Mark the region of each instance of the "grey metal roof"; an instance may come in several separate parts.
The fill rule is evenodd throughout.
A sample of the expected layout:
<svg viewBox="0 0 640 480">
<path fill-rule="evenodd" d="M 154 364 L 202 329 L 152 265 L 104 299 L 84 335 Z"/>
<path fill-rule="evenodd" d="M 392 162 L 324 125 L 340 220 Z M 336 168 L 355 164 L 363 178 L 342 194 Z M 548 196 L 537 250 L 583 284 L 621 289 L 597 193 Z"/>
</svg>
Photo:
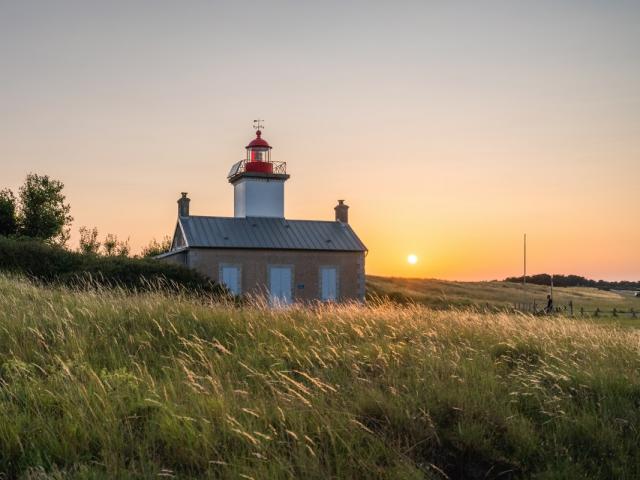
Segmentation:
<svg viewBox="0 0 640 480">
<path fill-rule="evenodd" d="M 344 251 L 366 251 L 366 248 L 349 225 L 334 221 L 289 220 L 281 218 L 257 217 L 238 218 L 232 217 L 218 217 L 191 216 L 187 217 L 179 217 L 179 223 L 185 236 L 187 247 L 262 249 L 315 250 Z"/>
</svg>

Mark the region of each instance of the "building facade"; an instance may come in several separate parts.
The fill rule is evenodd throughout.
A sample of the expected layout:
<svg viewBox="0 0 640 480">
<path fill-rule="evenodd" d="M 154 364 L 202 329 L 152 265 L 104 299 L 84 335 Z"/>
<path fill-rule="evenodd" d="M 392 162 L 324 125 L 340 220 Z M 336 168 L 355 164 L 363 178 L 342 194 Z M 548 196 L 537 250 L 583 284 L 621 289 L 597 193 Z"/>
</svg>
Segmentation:
<svg viewBox="0 0 640 480">
<path fill-rule="evenodd" d="M 365 258 L 367 250 L 348 223 L 348 206 L 341 200 L 335 205 L 335 221 L 291 220 L 284 217 L 284 184 L 289 179 L 284 162 L 272 162 L 271 147 L 257 130 L 255 139 L 246 146 L 246 158 L 233 165 L 227 178 L 234 188 L 234 217 L 191 216 L 189 211 L 190 200 L 185 192 L 178 201 L 178 218 L 170 251 L 157 257 L 161 261 L 178 263 L 195 269 L 227 287 L 234 295 L 253 295 L 266 296 L 272 303 L 285 304 L 301 301 L 363 301 L 365 293 Z"/>
</svg>

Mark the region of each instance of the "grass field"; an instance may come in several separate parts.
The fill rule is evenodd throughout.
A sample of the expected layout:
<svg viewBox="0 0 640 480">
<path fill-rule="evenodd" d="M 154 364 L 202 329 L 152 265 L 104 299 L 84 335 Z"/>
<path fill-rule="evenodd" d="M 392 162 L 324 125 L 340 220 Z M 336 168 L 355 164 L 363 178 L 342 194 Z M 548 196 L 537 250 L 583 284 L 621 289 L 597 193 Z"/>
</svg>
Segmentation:
<svg viewBox="0 0 640 480">
<path fill-rule="evenodd" d="M 510 307 L 515 304 L 535 302 L 540 309 L 546 304 L 546 295 L 550 292 L 548 287 L 537 285 L 527 285 L 525 294 L 521 284 L 497 281 L 475 282 L 462 282 L 427 279 L 416 279 L 367 276 L 367 286 L 370 293 L 402 301 L 411 301 L 438 308 L 448 308 L 452 305 L 461 307 L 472 306 Z M 627 312 L 632 308 L 638 313 L 637 323 L 640 327 L 640 298 L 627 294 L 584 287 L 570 287 L 566 288 L 553 288 L 554 303 L 562 308 L 571 301 L 574 306 L 574 315 L 578 315 L 581 307 L 588 312 L 592 312 L 597 308 L 604 312 L 600 315 L 608 318 L 613 308 Z M 628 324 L 635 323 L 620 317 L 621 322 Z"/>
<path fill-rule="evenodd" d="M 631 479 L 640 477 L 640 332 L 559 317 L 545 318 L 503 313 L 484 314 L 467 310 L 435 310 L 419 305 L 335 306 L 271 310 L 256 306 L 240 308 L 160 293 L 130 294 L 116 291 L 80 292 L 35 286 L 18 278 L 0 277 L 0 467 L 5 478 L 39 479 L 56 478 L 384 478 L 433 479 L 450 478 Z"/>
</svg>

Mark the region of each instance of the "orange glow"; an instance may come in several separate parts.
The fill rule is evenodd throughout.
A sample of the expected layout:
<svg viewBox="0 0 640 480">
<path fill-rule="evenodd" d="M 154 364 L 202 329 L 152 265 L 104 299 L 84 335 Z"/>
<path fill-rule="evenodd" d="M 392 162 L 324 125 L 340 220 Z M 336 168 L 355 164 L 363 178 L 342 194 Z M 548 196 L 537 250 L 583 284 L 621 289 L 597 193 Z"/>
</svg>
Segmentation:
<svg viewBox="0 0 640 480">
<path fill-rule="evenodd" d="M 506 152 L 498 156 L 473 154 L 471 146 L 445 145 L 404 163 L 402 172 L 390 158 L 408 158 L 415 147 L 398 133 L 389 136 L 382 148 L 364 151 L 358 146 L 365 142 L 354 125 L 355 138 L 340 139 L 338 132 L 329 130 L 320 135 L 320 144 L 331 145 L 310 151 L 304 143 L 304 132 L 284 118 L 267 138 L 274 147 L 272 159 L 287 161 L 291 179 L 286 183 L 286 217 L 302 219 L 333 219 L 333 205 L 342 197 L 350 207 L 350 223 L 369 249 L 366 271 L 371 274 L 470 280 L 501 278 L 521 273 L 522 233 L 529 234 L 529 272 L 577 273 L 596 278 L 633 279 L 640 277 L 640 224 L 637 209 L 637 180 L 640 176 L 640 167 L 631 161 L 631 153 L 621 156 L 619 168 L 612 169 L 605 161 L 578 162 L 582 151 L 566 155 L 575 167 L 561 164 L 544 168 L 529 167 L 542 162 L 537 154 L 520 152 L 521 166 L 511 164 L 516 152 Z M 236 126 L 220 129 L 216 137 L 183 142 L 184 132 L 174 135 L 160 129 L 156 141 L 102 146 L 88 162 L 83 152 L 71 152 L 68 164 L 38 165 L 38 160 L 50 156 L 49 142 L 31 146 L 32 152 L 21 156 L 24 163 L 64 181 L 75 219 L 71 244 L 77 246 L 77 227 L 96 225 L 103 234 L 110 232 L 130 239 L 134 252 L 151 240 L 171 233 L 175 224 L 179 191 L 189 191 L 192 214 L 233 216 L 233 188 L 225 181 L 229 166 L 242 156 L 244 143 L 252 134 L 239 119 Z M 13 189 L 23 180 L 26 171 L 22 165 L 9 165 Z M 411 265 L 406 262 L 407 251 L 430 261 Z M 88 139 L 87 144 L 99 143 L 99 138 Z M 548 153 L 549 165 L 554 156 Z"/>
</svg>

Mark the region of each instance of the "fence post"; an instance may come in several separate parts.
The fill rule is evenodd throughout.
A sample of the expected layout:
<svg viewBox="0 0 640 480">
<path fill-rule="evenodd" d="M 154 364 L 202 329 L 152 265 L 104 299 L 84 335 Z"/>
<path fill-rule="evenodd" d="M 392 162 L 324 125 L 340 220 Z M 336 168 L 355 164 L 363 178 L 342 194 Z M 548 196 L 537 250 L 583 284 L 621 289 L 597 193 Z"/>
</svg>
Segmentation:
<svg viewBox="0 0 640 480">
<path fill-rule="evenodd" d="M 614 317 L 617 317 L 617 309 L 615 308 L 614 307 L 612 313 Z"/>
<path fill-rule="evenodd" d="M 583 316 L 584 316 L 584 307 L 580 307 L 580 315 Z"/>
<path fill-rule="evenodd" d="M 600 310 L 601 309 L 597 308 L 596 309 L 594 313 L 594 316 L 597 317 L 599 316 Z"/>
<path fill-rule="evenodd" d="M 631 312 L 632 318 L 636 318 L 636 313 L 634 309 L 632 307 L 630 311 Z"/>
<path fill-rule="evenodd" d="M 570 315 L 573 316 L 573 304 L 572 299 L 569 303 Z"/>
</svg>

